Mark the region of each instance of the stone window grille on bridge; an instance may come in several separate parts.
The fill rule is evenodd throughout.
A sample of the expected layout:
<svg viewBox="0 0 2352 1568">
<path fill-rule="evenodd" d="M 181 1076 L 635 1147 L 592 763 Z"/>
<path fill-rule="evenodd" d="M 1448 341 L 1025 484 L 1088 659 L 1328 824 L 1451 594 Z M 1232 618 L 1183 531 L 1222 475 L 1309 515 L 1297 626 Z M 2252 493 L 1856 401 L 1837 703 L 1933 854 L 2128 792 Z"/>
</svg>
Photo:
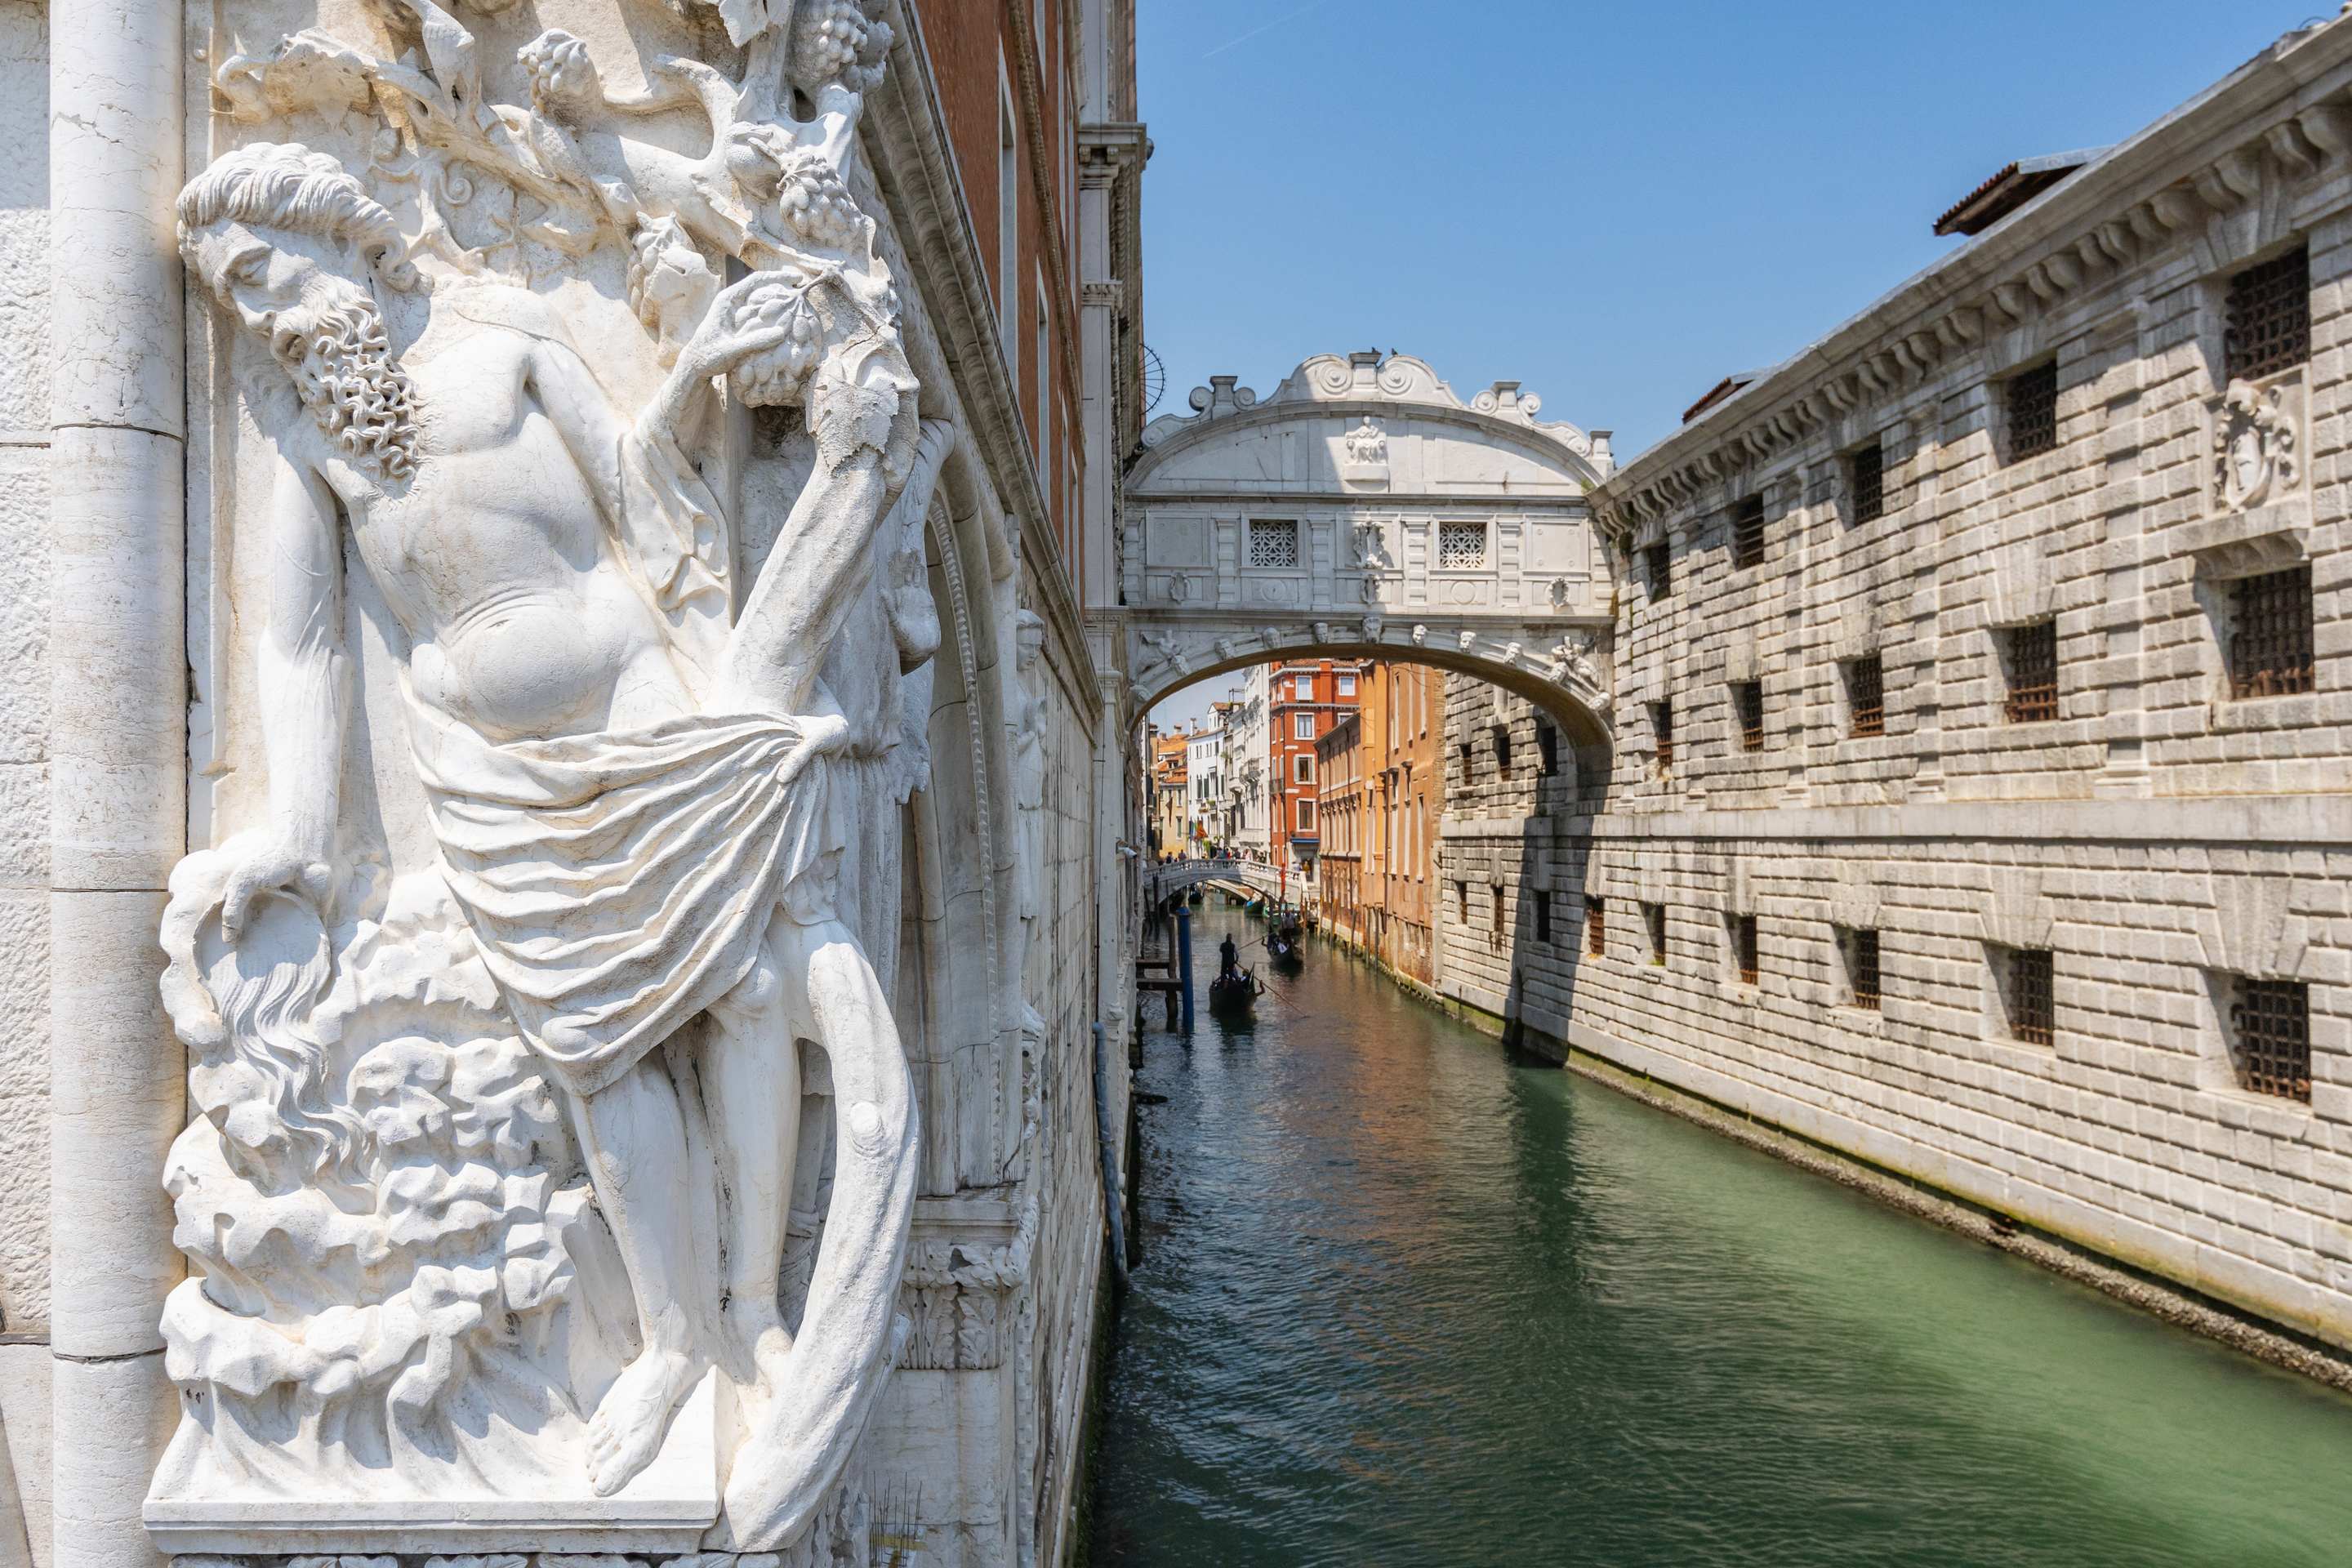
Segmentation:
<svg viewBox="0 0 2352 1568">
<path fill-rule="evenodd" d="M 1255 568 L 1296 568 L 1300 564 L 1299 525 L 1296 520 L 1253 520 L 1249 526 L 1249 564 Z"/>
<path fill-rule="evenodd" d="M 1605 953 L 1606 941 L 1606 915 L 1604 900 L 1588 895 L 1584 900 L 1586 947 L 1588 954 L 1594 957 L 1601 957 Z"/>
<path fill-rule="evenodd" d="M 2301 247 L 2235 274 L 2229 281 L 2224 306 L 2223 342 L 2226 382 L 2260 380 L 2308 362 L 2310 355 L 2310 282 L 2307 247 Z"/>
<path fill-rule="evenodd" d="M 1857 525 L 1882 518 L 1885 510 L 1884 441 L 1874 438 L 1851 454 L 1848 462 L 1849 496 L 1851 503 L 1850 524 Z"/>
<path fill-rule="evenodd" d="M 2011 1037 L 2023 1043 L 2047 1047 L 2053 1042 L 2054 1026 L 2053 954 L 2047 949 L 1992 948 L 1992 965 Z"/>
<path fill-rule="evenodd" d="M 1643 547 L 1644 567 L 1650 598 L 1654 600 L 1664 600 L 1672 595 L 1672 568 L 1670 549 L 1667 543 L 1661 542 Z"/>
<path fill-rule="evenodd" d="M 1438 566 L 1440 570 L 1454 571 L 1479 570 L 1485 568 L 1486 553 L 1486 525 L 1482 522 L 1441 522 L 1438 526 Z"/>
<path fill-rule="evenodd" d="M 2263 980 L 2233 975 L 2233 993 L 2228 1011 L 2231 1050 L 2241 1085 L 2250 1091 L 2309 1102 L 2311 1093 L 2309 1008 L 2307 984 L 2298 981 Z"/>
<path fill-rule="evenodd" d="M 1538 943 L 1549 944 L 1552 941 L 1549 893 L 1542 889 L 1533 889 L 1532 893 L 1535 931 L 1535 939 Z"/>
<path fill-rule="evenodd" d="M 1731 563 L 1734 569 L 1747 569 L 1760 566 L 1765 557 L 1765 501 L 1761 493 L 1744 498 L 1736 505 L 1732 520 Z"/>
<path fill-rule="evenodd" d="M 2054 360 L 2013 374 L 2004 386 L 2008 461 L 2014 462 L 2054 450 L 2058 444 L 2057 410 L 2057 367 Z"/>
<path fill-rule="evenodd" d="M 2232 698 L 2246 699 L 2307 693 L 2313 690 L 2315 654 L 2311 567 L 2307 564 L 2287 570 L 2233 580 L 2230 584 L 2229 667 Z"/>
<path fill-rule="evenodd" d="M 1884 659 L 1876 653 L 1846 661 L 1844 668 L 1847 690 L 1848 734 L 1854 738 L 1878 737 L 1885 734 Z"/>
<path fill-rule="evenodd" d="M 1647 933 L 1650 963 L 1653 967 L 1664 967 L 1667 961 L 1666 910 L 1663 903 L 1644 902 L 1642 908 Z"/>
<path fill-rule="evenodd" d="M 1760 964 L 1758 918 L 1752 913 L 1729 915 L 1728 921 L 1733 969 L 1737 980 L 1742 984 L 1753 986 L 1759 983 Z"/>
<path fill-rule="evenodd" d="M 2007 629 L 2002 634 L 2008 689 L 2003 710 L 2007 721 L 2016 723 L 2054 721 L 2059 717 L 2057 674 L 2057 628 L 2053 618 Z"/>
<path fill-rule="evenodd" d="M 1649 704 L 1655 765 L 1660 773 L 1670 772 L 1674 764 L 1675 746 L 1672 701 L 1661 700 Z"/>
<path fill-rule="evenodd" d="M 1742 749 L 1749 753 L 1764 750 L 1766 736 L 1763 690 L 1760 679 L 1733 682 L 1733 691 Z"/>
<path fill-rule="evenodd" d="M 1846 973 L 1849 1003 L 1854 1007 L 1873 1011 L 1879 1011 L 1881 997 L 1880 951 L 1879 932 L 1874 930 L 1836 927 L 1837 942 Z"/>
</svg>

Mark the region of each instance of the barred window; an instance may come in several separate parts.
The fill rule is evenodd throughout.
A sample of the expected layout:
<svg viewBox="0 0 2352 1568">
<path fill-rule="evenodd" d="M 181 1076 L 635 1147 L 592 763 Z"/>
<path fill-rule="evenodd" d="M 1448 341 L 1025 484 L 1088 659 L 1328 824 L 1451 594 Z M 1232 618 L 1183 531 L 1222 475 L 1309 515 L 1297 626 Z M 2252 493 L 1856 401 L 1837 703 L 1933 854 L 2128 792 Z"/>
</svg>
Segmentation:
<svg viewBox="0 0 2352 1568">
<path fill-rule="evenodd" d="M 2011 376 L 2005 387 L 2008 433 L 2008 459 L 2013 462 L 2056 449 L 2057 444 L 2057 369 L 2054 360 Z"/>
<path fill-rule="evenodd" d="M 1655 764 L 1660 771 L 1667 771 L 1673 767 L 1675 750 L 1672 702 L 1667 700 L 1649 703 L 1650 715 L 1654 739 Z"/>
<path fill-rule="evenodd" d="M 2019 1041 L 2045 1047 L 2052 1044 L 2054 1031 L 2053 955 L 2048 949 L 1996 949 L 1995 969 L 2011 1037 Z"/>
<path fill-rule="evenodd" d="M 2299 248 L 2236 274 L 2229 280 L 2224 310 L 2224 357 L 2227 380 L 2258 380 L 2306 363 L 2310 357 L 2310 283 L 2307 248 Z"/>
<path fill-rule="evenodd" d="M 1587 954 L 1597 957 L 1605 953 L 1605 901 L 1600 898 L 1588 896 L 1584 900 Z"/>
<path fill-rule="evenodd" d="M 1643 547 L 1644 564 L 1650 596 L 1654 599 L 1664 599 L 1672 595 L 1672 568 L 1670 548 L 1665 542 L 1659 542 Z"/>
<path fill-rule="evenodd" d="M 2002 633 L 2008 690 L 2003 711 L 2008 721 L 2015 723 L 2053 721 L 2059 716 L 2057 680 L 2057 629 L 2053 619 L 2010 628 Z"/>
<path fill-rule="evenodd" d="M 1490 740 L 1496 762 L 1498 777 L 1507 783 L 1511 777 L 1511 748 L 1508 728 L 1503 724 L 1490 725 Z"/>
<path fill-rule="evenodd" d="M 1545 777 L 1554 776 L 1559 773 L 1557 731 L 1549 721 L 1538 719 L 1536 729 L 1539 763 L 1539 775 Z"/>
<path fill-rule="evenodd" d="M 1874 439 L 1854 451 L 1850 458 L 1850 494 L 1852 504 L 1851 522 L 1857 524 L 1876 520 L 1884 515 L 1885 510 L 1884 447 L 1881 439 Z"/>
<path fill-rule="evenodd" d="M 1762 685 L 1760 681 L 1751 680 L 1731 683 L 1742 748 L 1749 752 L 1763 750 L 1765 742 L 1765 720 Z"/>
<path fill-rule="evenodd" d="M 1758 921 L 1754 914 L 1736 914 L 1728 918 L 1733 968 L 1739 983 L 1748 985 L 1758 984 L 1760 968 Z"/>
<path fill-rule="evenodd" d="M 1438 526 L 1438 567 L 1442 570 L 1472 570 L 1483 568 L 1486 563 L 1486 529 L 1483 522 L 1441 522 Z"/>
<path fill-rule="evenodd" d="M 1457 904 L 1457 923 L 1466 928 L 1468 923 L 1469 911 L 1467 884 L 1463 880 L 1456 880 L 1454 884 Z"/>
<path fill-rule="evenodd" d="M 1533 889 L 1535 936 L 1538 942 L 1548 944 L 1552 941 L 1550 919 L 1550 895 L 1543 889 Z"/>
<path fill-rule="evenodd" d="M 1500 883 L 1491 884 L 1491 934 L 1499 939 L 1504 932 L 1507 902 L 1505 885 Z"/>
<path fill-rule="evenodd" d="M 1249 525 L 1249 565 L 1261 568 L 1295 568 L 1300 564 L 1298 524 L 1295 520 L 1275 521 L 1253 520 Z"/>
<path fill-rule="evenodd" d="M 2308 1102 L 2311 1090 L 2308 990 L 2303 982 L 2263 980 L 2236 975 L 2229 1012 L 2230 1046 L 2241 1085 L 2250 1090 Z"/>
<path fill-rule="evenodd" d="M 1848 735 L 1857 738 L 1881 736 L 1885 731 L 1884 675 L 1882 656 L 1873 654 L 1844 663 L 1849 714 Z"/>
<path fill-rule="evenodd" d="M 1742 499 L 1735 508 L 1732 521 L 1731 563 L 1735 569 L 1752 568 L 1763 563 L 1765 550 L 1765 508 L 1763 497 L 1759 494 Z"/>
<path fill-rule="evenodd" d="M 1667 956 L 1666 910 L 1662 903 L 1645 903 L 1643 907 L 1648 939 L 1650 963 L 1654 967 L 1665 965 Z"/>
<path fill-rule="evenodd" d="M 1461 773 L 1461 782 L 1465 787 L 1473 782 L 1475 770 L 1475 752 L 1472 744 L 1465 740 L 1457 747 Z"/>
<path fill-rule="evenodd" d="M 2307 564 L 2284 571 L 2235 580 L 2230 584 L 2231 611 L 2229 664 L 2232 697 L 2242 699 L 2306 693 L 2314 689 L 2314 643 L 2311 569 Z"/>
<path fill-rule="evenodd" d="M 1874 1012 L 1880 1009 L 1880 952 L 1879 933 L 1874 930 L 1838 927 L 1836 936 L 1846 971 L 1850 1005 Z"/>
</svg>

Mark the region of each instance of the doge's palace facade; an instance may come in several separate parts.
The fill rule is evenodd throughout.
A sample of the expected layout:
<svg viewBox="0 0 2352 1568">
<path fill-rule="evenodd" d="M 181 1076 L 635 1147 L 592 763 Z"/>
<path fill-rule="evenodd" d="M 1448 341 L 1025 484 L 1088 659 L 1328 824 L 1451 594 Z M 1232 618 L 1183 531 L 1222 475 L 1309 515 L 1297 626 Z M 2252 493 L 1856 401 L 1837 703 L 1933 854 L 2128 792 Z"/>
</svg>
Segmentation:
<svg viewBox="0 0 2352 1568">
<path fill-rule="evenodd" d="M 0 1415 L 14 1486 L 0 1512 L 0 1561 L 581 1559 L 1010 1563 L 1057 1556 L 1069 1517 L 1125 1117 L 1117 942 L 1125 877 L 1103 816 L 1118 654 L 1087 632 L 1086 563 L 1116 556 L 1108 462 L 1140 433 L 1131 267 L 1143 135 L 1133 121 L 1131 8 L 1109 0 L 990 5 L 874 1 L 127 0 L 0 5 L 0 71 L 48 181 L 16 171 L 0 236 L 29 323 L 0 362 L 2 517 L 48 584 L 10 596 L 4 784 L 16 805 L 1 929 L 16 1028 L 0 1196 Z"/>
</svg>

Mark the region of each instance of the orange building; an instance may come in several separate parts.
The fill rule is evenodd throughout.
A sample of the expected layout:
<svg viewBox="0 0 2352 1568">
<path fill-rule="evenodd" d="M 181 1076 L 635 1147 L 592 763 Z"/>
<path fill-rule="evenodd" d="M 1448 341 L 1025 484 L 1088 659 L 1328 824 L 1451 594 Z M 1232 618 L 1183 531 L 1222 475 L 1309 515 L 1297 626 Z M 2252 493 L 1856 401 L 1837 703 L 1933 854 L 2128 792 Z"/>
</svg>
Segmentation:
<svg viewBox="0 0 2352 1568">
<path fill-rule="evenodd" d="M 1395 972 L 1427 984 L 1433 981 L 1433 889 L 1435 878 L 1437 821 L 1444 801 L 1444 677 L 1426 666 L 1374 664 L 1360 673 L 1358 711 L 1341 718 L 1317 742 L 1321 870 L 1316 889 L 1319 919 L 1329 932 L 1360 946 Z"/>
<path fill-rule="evenodd" d="M 1318 741 L 1358 704 L 1360 681 L 1367 666 L 1359 660 L 1287 660 L 1273 667 L 1269 692 L 1269 848 L 1276 865 L 1286 866 L 1307 885 L 1294 890 L 1293 897 L 1307 898 L 1317 875 L 1321 848 L 1319 787 L 1316 751 Z"/>
</svg>

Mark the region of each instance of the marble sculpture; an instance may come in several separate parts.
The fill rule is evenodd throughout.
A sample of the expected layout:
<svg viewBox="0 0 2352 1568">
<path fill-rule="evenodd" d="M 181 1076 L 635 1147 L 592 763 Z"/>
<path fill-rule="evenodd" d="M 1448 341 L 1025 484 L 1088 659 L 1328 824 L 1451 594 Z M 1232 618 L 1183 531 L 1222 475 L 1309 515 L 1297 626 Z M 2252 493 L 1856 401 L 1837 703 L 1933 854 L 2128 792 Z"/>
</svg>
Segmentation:
<svg viewBox="0 0 2352 1568">
<path fill-rule="evenodd" d="M 920 418 L 890 273 L 850 182 L 863 96 L 879 83 L 890 37 L 871 0 L 719 0 L 740 76 L 685 57 L 654 59 L 646 90 L 610 92 L 583 40 L 547 30 L 490 70 L 492 5 L 379 0 L 380 36 L 309 29 L 220 65 L 215 81 L 235 121 L 275 133 L 225 151 L 179 198 L 182 253 L 276 468 L 257 680 L 268 780 L 266 818 L 181 864 L 163 930 L 169 1012 L 192 1054 L 192 1121 L 166 1172 L 192 1272 L 167 1305 L 168 1368 L 185 1399 L 156 1495 L 414 1497 L 620 1491 L 656 1457 L 690 1392 L 716 1381 L 725 1491 L 709 1544 L 749 1552 L 789 1546 L 838 1498 L 845 1468 L 903 1329 L 896 1307 L 916 1184 L 917 1117 L 886 979 L 898 874 L 868 878 L 859 845 L 921 778 L 896 688 L 940 643 L 922 570 L 922 526 L 952 426 Z M 401 738 L 431 823 L 438 864 L 397 877 L 353 848 L 339 795 L 355 716 L 343 618 L 353 570 L 397 623 Z M 809 453 L 755 575 L 737 558 L 749 486 L 728 468 L 726 427 L 751 409 L 793 410 Z M 830 1186 L 812 1270 L 790 1280 L 786 1232 L 816 1153 L 801 1146 L 806 1076 L 832 1095 Z M 602 348 L 614 321 L 641 332 L 635 379 Z M 363 153 L 292 138 L 366 122 Z M 678 120 L 703 126 L 706 152 L 679 152 Z"/>
</svg>

